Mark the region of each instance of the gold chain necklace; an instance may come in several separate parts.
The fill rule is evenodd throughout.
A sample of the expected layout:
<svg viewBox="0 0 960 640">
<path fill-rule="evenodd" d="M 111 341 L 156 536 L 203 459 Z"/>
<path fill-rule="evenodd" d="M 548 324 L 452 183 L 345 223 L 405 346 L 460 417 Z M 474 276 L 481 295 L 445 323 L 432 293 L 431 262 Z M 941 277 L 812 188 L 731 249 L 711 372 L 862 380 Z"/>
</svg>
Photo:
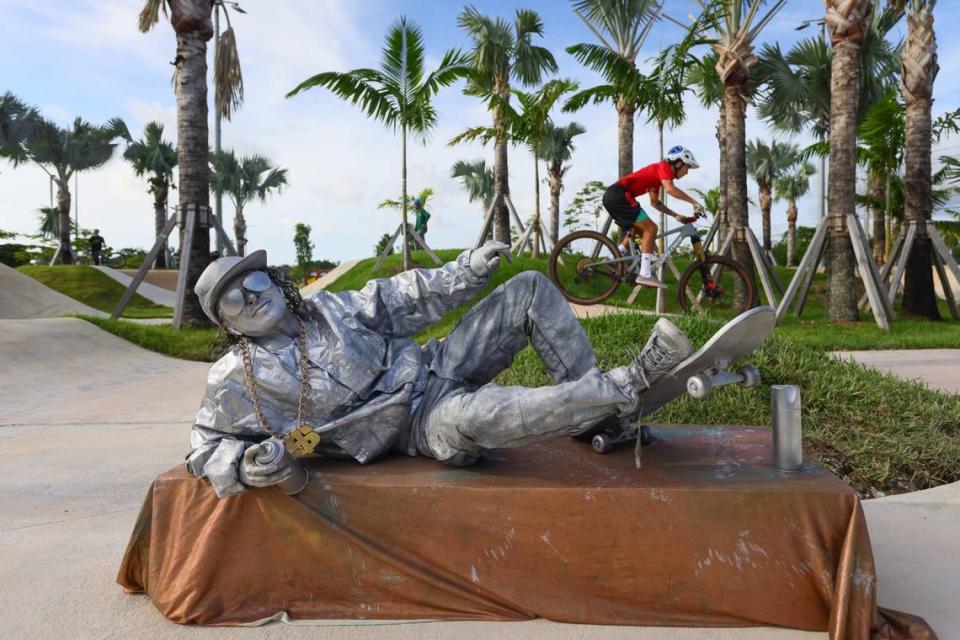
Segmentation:
<svg viewBox="0 0 960 640">
<path fill-rule="evenodd" d="M 308 362 L 306 346 L 305 327 L 301 319 L 297 317 L 298 331 L 297 345 L 300 352 L 299 396 L 298 400 L 297 427 L 284 436 L 271 428 L 263 412 L 252 367 L 252 362 L 248 341 L 245 336 L 240 338 L 240 348 L 242 355 L 247 388 L 251 396 L 258 421 L 262 430 L 271 436 L 284 441 L 286 449 L 295 456 L 301 457 L 313 452 L 320 440 L 320 435 L 304 422 L 303 415 L 309 389 L 308 370 Z"/>
</svg>

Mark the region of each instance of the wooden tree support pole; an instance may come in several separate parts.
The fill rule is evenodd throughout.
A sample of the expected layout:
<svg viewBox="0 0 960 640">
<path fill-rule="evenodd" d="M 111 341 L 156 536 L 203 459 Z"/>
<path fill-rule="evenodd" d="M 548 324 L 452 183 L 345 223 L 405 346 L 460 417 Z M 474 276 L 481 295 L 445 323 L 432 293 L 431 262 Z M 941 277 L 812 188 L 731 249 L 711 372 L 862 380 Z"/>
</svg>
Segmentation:
<svg viewBox="0 0 960 640">
<path fill-rule="evenodd" d="M 769 306 L 776 308 L 777 304 L 777 299 L 774 289 L 774 285 L 771 276 L 772 269 L 769 268 L 764 256 L 764 253 L 752 231 L 748 228 L 746 234 L 748 247 L 756 267 Z"/>
<path fill-rule="evenodd" d="M 213 212 L 209 212 L 210 219 L 214 226 L 223 246 L 225 247 L 229 256 L 234 256 L 238 255 L 236 250 L 232 242 L 229 237 L 225 232 L 219 219 Z"/>
<path fill-rule="evenodd" d="M 776 315 L 777 323 L 782 321 L 790 304 L 802 290 L 805 297 L 821 253 L 825 244 L 826 230 L 826 224 L 820 224 L 817 228 L 813 237 L 802 259 L 777 308 Z"/>
<path fill-rule="evenodd" d="M 889 322 L 894 319 L 892 307 L 892 298 L 884 296 L 883 287 L 867 241 L 859 220 L 855 214 L 847 214 L 847 228 L 858 264 L 860 275 L 867 293 L 876 324 L 885 332 L 889 332 Z"/>
<path fill-rule="evenodd" d="M 892 273 L 887 296 L 891 302 L 895 300 L 905 271 L 910 252 L 913 246 L 917 231 L 917 227 L 913 222 L 907 224 L 906 234 L 905 239 L 895 266 Z"/>
<path fill-rule="evenodd" d="M 881 284 L 886 283 L 890 272 L 896 261 L 897 256 L 903 244 L 905 232 L 902 228 L 888 254 L 888 258 L 880 272 L 880 280 Z M 865 308 L 867 304 L 867 296 L 865 293 L 860 299 L 858 304 L 860 308 Z"/>
<path fill-rule="evenodd" d="M 116 319 L 120 317 L 136 291 L 139 287 L 148 271 L 166 242 L 177 221 L 175 214 L 167 220 L 161 232 L 147 256 L 131 282 L 122 295 L 111 314 L 111 319 Z"/>
<path fill-rule="evenodd" d="M 443 262 L 440 258 L 427 244 L 424 238 L 411 228 L 410 233 L 414 240 L 429 256 L 438 266 L 443 264 Z"/>
<path fill-rule="evenodd" d="M 938 252 L 935 251 L 932 256 L 937 275 L 952 317 L 955 320 L 960 320 L 960 315 L 952 289 L 952 285 L 948 278 L 944 268 L 943 261 Z"/>
<path fill-rule="evenodd" d="M 402 222 L 386 244 L 373 268 L 374 273 L 379 269 L 386 258 L 391 252 L 393 245 L 402 232 L 403 225 Z"/>
<path fill-rule="evenodd" d="M 189 267 L 197 209 L 195 205 L 187 205 L 186 220 L 184 230 L 183 243 L 180 250 L 180 260 L 173 319 L 172 323 L 173 329 L 180 329 L 183 321 L 183 306 L 186 294 L 187 278 Z"/>
<path fill-rule="evenodd" d="M 490 233 L 491 228 L 493 224 L 493 217 L 499 196 L 495 196 L 485 216 L 483 226 L 480 234 L 473 248 L 478 248 L 483 245 L 486 238 Z"/>
</svg>

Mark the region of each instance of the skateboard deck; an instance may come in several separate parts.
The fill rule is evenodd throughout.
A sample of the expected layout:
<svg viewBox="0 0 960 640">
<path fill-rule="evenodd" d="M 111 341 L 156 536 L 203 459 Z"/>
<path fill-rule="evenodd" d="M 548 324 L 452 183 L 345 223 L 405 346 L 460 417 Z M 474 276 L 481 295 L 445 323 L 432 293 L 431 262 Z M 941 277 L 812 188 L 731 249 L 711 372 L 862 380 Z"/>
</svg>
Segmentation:
<svg viewBox="0 0 960 640">
<path fill-rule="evenodd" d="M 640 430 L 635 421 L 654 412 L 669 402 L 688 392 L 701 400 L 708 395 L 712 387 L 736 383 L 750 388 L 759 382 L 759 374 L 753 366 L 743 367 L 735 373 L 729 371 L 730 364 L 751 353 L 773 332 L 776 320 L 775 310 L 768 306 L 760 306 L 746 311 L 727 323 L 711 337 L 709 341 L 653 384 L 650 388 L 641 393 L 641 412 L 629 422 L 624 419 L 606 420 L 577 438 L 586 439 L 596 435 L 593 441 L 597 453 L 605 453 L 614 445 L 636 439 Z M 649 431 L 645 435 L 648 440 L 652 438 Z"/>
<path fill-rule="evenodd" d="M 648 389 L 641 393 L 641 417 L 652 413 L 686 392 L 689 379 L 694 376 L 715 377 L 717 373 L 728 371 L 730 365 L 735 361 L 753 352 L 773 331 L 776 321 L 775 311 L 770 306 L 759 306 L 742 313 L 726 324 L 711 337 L 709 341 L 657 381 Z"/>
</svg>

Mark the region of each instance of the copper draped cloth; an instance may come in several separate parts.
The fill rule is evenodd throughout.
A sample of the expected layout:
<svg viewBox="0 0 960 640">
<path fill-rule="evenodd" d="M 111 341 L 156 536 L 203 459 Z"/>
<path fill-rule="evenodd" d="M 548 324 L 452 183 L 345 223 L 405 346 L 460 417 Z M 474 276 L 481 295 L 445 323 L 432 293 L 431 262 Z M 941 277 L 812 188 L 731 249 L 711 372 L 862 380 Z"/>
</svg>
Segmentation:
<svg viewBox="0 0 960 640">
<path fill-rule="evenodd" d="M 149 490 L 118 575 L 118 582 L 129 592 L 146 592 L 163 615 L 178 623 L 228 625 L 263 620 L 285 610 L 292 619 L 443 619 L 516 620 L 540 617 L 563 622 L 630 625 L 705 626 L 773 625 L 806 630 L 829 630 L 831 639 L 936 638 L 922 618 L 877 608 L 874 560 L 861 506 L 855 491 L 815 463 L 791 474 L 772 470 L 769 429 L 735 427 L 657 427 L 657 442 L 644 449 L 643 470 L 635 469 L 630 446 L 600 457 L 586 444 L 567 439 L 496 453 L 475 467 L 454 468 L 423 458 L 390 457 L 370 466 L 327 460 L 311 462 L 312 480 L 304 494 L 289 498 L 273 487 L 219 500 L 206 482 L 189 477 L 181 466 L 158 477 Z"/>
</svg>

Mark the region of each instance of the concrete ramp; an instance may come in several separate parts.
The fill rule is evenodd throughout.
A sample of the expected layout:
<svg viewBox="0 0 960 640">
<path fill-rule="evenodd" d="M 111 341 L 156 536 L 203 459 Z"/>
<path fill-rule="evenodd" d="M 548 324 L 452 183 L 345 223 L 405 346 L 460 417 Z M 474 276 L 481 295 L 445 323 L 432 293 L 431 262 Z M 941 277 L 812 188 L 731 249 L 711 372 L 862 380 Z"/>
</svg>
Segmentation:
<svg viewBox="0 0 960 640">
<path fill-rule="evenodd" d="M 359 263 L 359 260 L 343 261 L 336 267 L 322 277 L 300 289 L 301 295 L 305 298 L 309 297 L 314 294 L 319 290 L 324 289 L 335 281 L 341 276 Z"/>
<path fill-rule="evenodd" d="M 171 307 L 175 306 L 176 295 L 175 292 L 149 283 L 145 280 L 141 282 L 136 291 L 140 295 L 156 304 Z M 94 268 L 100 271 L 126 288 L 132 283 L 134 278 L 119 270 L 104 266 L 94 266 Z"/>
<path fill-rule="evenodd" d="M 4 264 L 0 264 L 0 319 L 52 318 L 77 314 L 85 314 L 107 318 L 107 314 L 75 300 L 50 288 Z"/>
</svg>

